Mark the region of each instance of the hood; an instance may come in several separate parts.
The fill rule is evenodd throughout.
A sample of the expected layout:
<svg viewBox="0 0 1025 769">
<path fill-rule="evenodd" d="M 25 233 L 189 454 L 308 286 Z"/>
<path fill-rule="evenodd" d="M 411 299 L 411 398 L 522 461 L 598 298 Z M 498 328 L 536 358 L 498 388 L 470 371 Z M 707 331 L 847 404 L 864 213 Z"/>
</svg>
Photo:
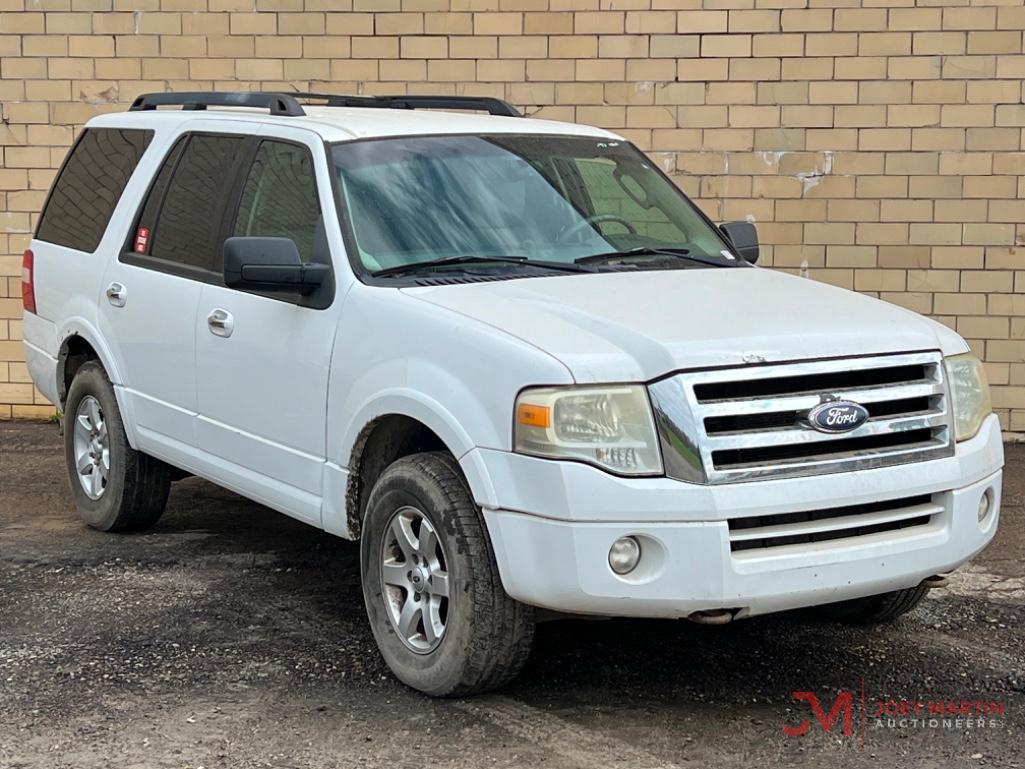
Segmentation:
<svg viewBox="0 0 1025 769">
<path fill-rule="evenodd" d="M 967 344 L 948 328 L 903 308 L 836 287 L 768 269 L 722 268 L 585 274 L 402 289 L 409 295 L 487 324 L 530 343 L 565 363 L 577 382 L 650 381 L 675 370 L 936 349 L 952 354 L 967 351 Z"/>
</svg>

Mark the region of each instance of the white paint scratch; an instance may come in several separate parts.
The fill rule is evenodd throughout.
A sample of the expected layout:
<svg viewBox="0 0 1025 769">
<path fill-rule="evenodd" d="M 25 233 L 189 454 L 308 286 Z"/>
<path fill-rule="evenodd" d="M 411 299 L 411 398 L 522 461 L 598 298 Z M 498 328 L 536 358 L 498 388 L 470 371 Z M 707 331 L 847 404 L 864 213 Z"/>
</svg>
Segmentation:
<svg viewBox="0 0 1025 769">
<path fill-rule="evenodd" d="M 656 158 L 659 165 L 664 173 L 669 174 L 675 172 L 675 155 L 672 153 L 657 153 Z"/>
<path fill-rule="evenodd" d="M 822 153 L 822 163 L 821 168 L 817 161 L 813 170 L 805 172 L 799 172 L 795 174 L 795 177 L 802 182 L 803 194 L 807 194 L 809 191 L 820 183 L 824 177 L 832 173 L 834 156 L 832 151 L 827 150 Z"/>
</svg>

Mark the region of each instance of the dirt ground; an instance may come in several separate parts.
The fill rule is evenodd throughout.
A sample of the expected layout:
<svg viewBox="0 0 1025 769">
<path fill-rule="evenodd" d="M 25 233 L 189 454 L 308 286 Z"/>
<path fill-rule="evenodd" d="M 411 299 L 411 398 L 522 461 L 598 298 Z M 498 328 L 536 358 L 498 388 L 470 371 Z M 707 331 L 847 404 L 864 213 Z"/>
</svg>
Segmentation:
<svg viewBox="0 0 1025 769">
<path fill-rule="evenodd" d="M 103 535 L 81 525 L 72 510 L 57 427 L 50 423 L 0 422 L 0 767 L 7 769 L 330 767 L 545 767 L 622 767 L 882 766 L 925 767 L 1025 766 L 1025 447 L 1010 447 L 1000 532 L 995 543 L 942 590 L 934 590 L 915 613 L 887 627 L 849 628 L 795 615 L 768 616 L 723 627 L 704 627 L 681 621 L 576 621 L 544 624 L 523 677 L 499 694 L 461 701 L 432 701 L 394 682 L 379 657 L 366 623 L 358 579 L 358 548 L 194 478 L 174 484 L 168 511 L 153 531 L 137 535 Z M 878 700 L 1002 702 L 1002 716 L 929 723 L 872 718 Z M 843 735 L 843 714 L 827 735 L 794 691 L 813 691 L 827 713 L 840 691 L 852 692 L 852 735 Z M 811 727 L 804 736 L 786 736 L 782 728 L 808 719 Z"/>
</svg>

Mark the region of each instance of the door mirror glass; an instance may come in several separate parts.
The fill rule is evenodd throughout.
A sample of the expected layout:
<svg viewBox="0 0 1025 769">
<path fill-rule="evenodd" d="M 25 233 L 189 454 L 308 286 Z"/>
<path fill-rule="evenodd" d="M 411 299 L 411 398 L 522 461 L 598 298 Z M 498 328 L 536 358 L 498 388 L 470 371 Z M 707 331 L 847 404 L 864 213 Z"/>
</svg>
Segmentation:
<svg viewBox="0 0 1025 769">
<path fill-rule="evenodd" d="M 227 287 L 245 290 L 302 294 L 309 294 L 323 283 L 331 271 L 327 265 L 316 263 L 304 263 L 295 242 L 291 238 L 275 237 L 232 237 L 225 241 L 223 253 L 224 259 L 224 279 Z"/>
<path fill-rule="evenodd" d="M 741 257 L 751 264 L 757 263 L 759 255 L 759 247 L 757 231 L 755 225 L 745 221 L 722 223 L 719 228 Z"/>
</svg>

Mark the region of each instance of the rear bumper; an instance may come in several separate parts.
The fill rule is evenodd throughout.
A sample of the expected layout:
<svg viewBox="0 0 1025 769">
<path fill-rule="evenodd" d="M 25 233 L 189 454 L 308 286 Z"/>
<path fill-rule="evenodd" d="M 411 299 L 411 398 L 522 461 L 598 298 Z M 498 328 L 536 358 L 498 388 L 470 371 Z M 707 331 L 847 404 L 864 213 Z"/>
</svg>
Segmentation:
<svg viewBox="0 0 1025 769">
<path fill-rule="evenodd" d="M 491 458 L 498 481 L 491 491 L 517 504 L 484 506 L 484 513 L 506 591 L 519 601 L 559 611 L 612 616 L 683 617 L 700 610 L 734 609 L 747 616 L 854 598 L 914 586 L 926 577 L 958 567 L 986 546 L 995 534 L 999 516 L 1002 455 L 999 426 L 992 417 L 977 437 L 959 445 L 956 457 L 850 474 L 726 485 L 712 489 L 661 479 L 623 480 L 581 466 L 517 457 L 510 463 Z M 731 552 L 728 518 L 818 509 L 926 494 L 939 509 L 924 526 L 805 544 Z M 644 555 L 636 572 L 621 578 L 608 567 L 607 555 L 612 542 L 626 534 L 640 538 Z M 978 520 L 979 499 L 988 489 L 994 507 L 982 525 Z M 533 510 L 523 503 L 539 502 L 545 496 L 551 503 L 549 510 Z M 544 467 L 560 467 L 559 479 L 542 471 Z M 521 484 L 506 485 L 517 475 Z"/>
<path fill-rule="evenodd" d="M 54 324 L 34 313 L 25 312 L 23 316 L 23 351 L 30 377 L 37 388 L 52 404 L 59 405 L 57 385 L 56 330 Z"/>
<path fill-rule="evenodd" d="M 25 341 L 23 345 L 24 356 L 31 379 L 39 391 L 53 404 L 59 404 L 59 396 L 57 390 L 57 359 L 29 342 Z"/>
</svg>

